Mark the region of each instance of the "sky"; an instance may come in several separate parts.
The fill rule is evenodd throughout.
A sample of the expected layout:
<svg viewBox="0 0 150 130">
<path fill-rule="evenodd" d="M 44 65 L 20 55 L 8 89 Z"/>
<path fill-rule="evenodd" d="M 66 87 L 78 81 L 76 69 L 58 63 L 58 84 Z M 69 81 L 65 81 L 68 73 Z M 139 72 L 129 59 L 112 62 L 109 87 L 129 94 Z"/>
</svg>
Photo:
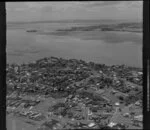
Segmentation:
<svg viewBox="0 0 150 130">
<path fill-rule="evenodd" d="M 82 1 L 84 2 L 78 1 L 67 2 L 61 1 L 63 2 L 6 2 L 7 20 L 8 21 L 37 21 L 52 20 L 81 19 L 110 19 L 117 20 L 115 19 L 135 20 L 142 20 L 143 1 L 88 1 Z"/>
</svg>

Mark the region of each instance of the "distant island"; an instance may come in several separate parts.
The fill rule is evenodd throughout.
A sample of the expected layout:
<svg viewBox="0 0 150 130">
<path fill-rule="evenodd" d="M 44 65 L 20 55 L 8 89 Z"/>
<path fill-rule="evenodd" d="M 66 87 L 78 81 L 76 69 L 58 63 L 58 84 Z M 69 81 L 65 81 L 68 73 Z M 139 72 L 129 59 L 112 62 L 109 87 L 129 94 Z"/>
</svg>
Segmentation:
<svg viewBox="0 0 150 130">
<path fill-rule="evenodd" d="M 93 31 L 97 30 L 104 31 L 121 31 L 134 32 L 141 33 L 142 31 L 142 23 L 122 23 L 118 24 L 109 24 L 95 25 L 91 26 L 79 27 L 72 27 L 68 29 L 61 29 L 55 30 L 58 32 L 63 32 L 78 31 Z"/>
<path fill-rule="evenodd" d="M 73 26 L 69 28 L 65 28 L 61 29 L 62 28 L 52 31 L 54 32 L 49 31 L 51 32 L 45 32 L 44 30 L 40 30 L 32 29 L 26 31 L 26 32 L 42 34 L 43 35 L 59 35 L 59 36 L 63 35 L 67 35 L 72 32 L 80 32 L 95 31 L 113 31 L 128 32 L 142 33 L 142 23 L 140 22 L 141 23 L 131 22 L 128 22 L 124 23 L 117 23 L 107 24 L 109 23 L 103 24 L 99 24 L 87 26 Z"/>
</svg>

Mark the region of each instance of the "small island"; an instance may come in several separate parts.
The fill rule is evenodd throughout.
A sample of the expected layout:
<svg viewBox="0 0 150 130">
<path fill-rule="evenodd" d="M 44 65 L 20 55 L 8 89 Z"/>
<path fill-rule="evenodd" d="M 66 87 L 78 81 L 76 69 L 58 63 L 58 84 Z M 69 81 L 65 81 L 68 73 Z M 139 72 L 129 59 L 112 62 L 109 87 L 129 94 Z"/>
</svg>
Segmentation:
<svg viewBox="0 0 150 130">
<path fill-rule="evenodd" d="M 27 30 L 27 32 L 37 32 L 37 30 L 33 29 L 31 30 Z"/>
</svg>

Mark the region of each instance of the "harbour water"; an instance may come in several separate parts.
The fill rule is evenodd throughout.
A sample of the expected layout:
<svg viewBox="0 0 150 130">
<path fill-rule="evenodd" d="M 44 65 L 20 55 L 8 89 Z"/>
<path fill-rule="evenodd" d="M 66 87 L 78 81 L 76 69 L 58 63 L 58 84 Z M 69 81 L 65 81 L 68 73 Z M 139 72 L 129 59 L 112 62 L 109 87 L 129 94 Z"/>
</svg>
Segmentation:
<svg viewBox="0 0 150 130">
<path fill-rule="evenodd" d="M 29 29 L 35 29 L 41 32 L 53 32 L 58 29 L 62 29 L 74 26 L 82 26 L 91 25 L 91 23 L 35 23 L 27 23 L 23 24 L 15 24 L 7 25 L 7 63 L 26 63 L 34 61 L 40 58 L 53 56 L 57 57 L 82 59 L 88 61 L 92 61 L 108 65 L 124 64 L 137 67 L 142 67 L 142 33 L 114 31 L 107 32 L 99 31 L 91 31 L 77 32 L 70 35 L 66 35 L 60 36 L 56 35 L 52 35 L 48 33 L 31 33 L 26 31 Z"/>
</svg>

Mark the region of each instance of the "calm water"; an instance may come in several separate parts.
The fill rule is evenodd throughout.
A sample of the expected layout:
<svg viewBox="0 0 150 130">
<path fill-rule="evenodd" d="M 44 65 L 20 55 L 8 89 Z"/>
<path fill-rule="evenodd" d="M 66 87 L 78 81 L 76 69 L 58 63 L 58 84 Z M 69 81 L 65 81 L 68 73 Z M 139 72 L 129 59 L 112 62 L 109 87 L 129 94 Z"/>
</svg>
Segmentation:
<svg viewBox="0 0 150 130">
<path fill-rule="evenodd" d="M 80 33 L 82 32 L 71 33 L 68 35 L 61 36 L 53 35 L 46 35 L 31 33 L 26 32 L 26 30 L 31 29 L 36 29 L 42 32 L 52 32 L 57 29 L 67 28 L 73 26 L 84 26 L 87 24 L 79 23 L 41 23 L 36 24 L 32 24 L 8 25 L 7 34 L 7 63 L 26 63 L 40 58 L 52 56 L 56 56 L 66 58 L 73 58 L 82 59 L 88 61 L 93 61 L 109 65 L 116 64 L 126 64 L 131 66 L 142 67 L 142 34 L 138 33 L 124 32 L 100 32 L 96 31 Z"/>
</svg>

